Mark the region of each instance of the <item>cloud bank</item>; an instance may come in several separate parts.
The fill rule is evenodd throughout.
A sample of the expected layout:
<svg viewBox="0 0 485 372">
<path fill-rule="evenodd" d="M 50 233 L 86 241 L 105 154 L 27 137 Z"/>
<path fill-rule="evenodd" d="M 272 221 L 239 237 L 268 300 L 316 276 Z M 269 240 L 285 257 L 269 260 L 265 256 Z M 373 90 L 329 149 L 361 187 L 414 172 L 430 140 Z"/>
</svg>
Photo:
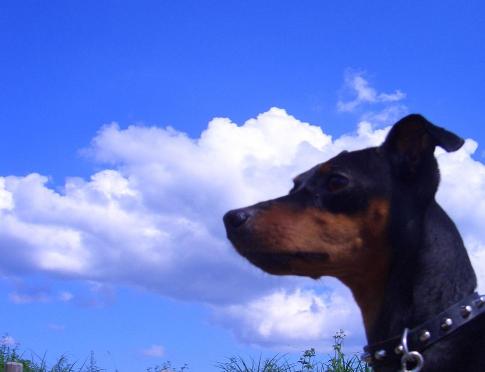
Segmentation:
<svg viewBox="0 0 485 372">
<path fill-rule="evenodd" d="M 292 177 L 340 152 L 381 144 L 389 128 L 376 129 L 371 119 L 360 122 L 355 133 L 333 139 L 319 127 L 301 121 L 279 108 L 273 108 L 239 125 L 226 118 L 214 118 L 197 139 L 171 128 L 132 126 L 124 129 L 115 124 L 105 126 L 97 133 L 86 153 L 103 168 L 88 179 L 69 178 L 59 191 L 50 187 L 48 177 L 38 174 L 0 177 L 0 272 L 9 277 L 36 274 L 98 283 L 102 286 L 131 285 L 145 288 L 173 298 L 203 302 L 213 309 L 214 321 L 232 329 L 243 342 L 263 345 L 303 347 L 330 341 L 334 332 L 342 328 L 350 334 L 350 342 L 362 336 L 360 315 L 347 290 L 333 280 L 312 281 L 308 279 L 272 277 L 259 271 L 237 255 L 226 240 L 221 218 L 225 211 L 284 194 L 290 189 Z M 455 220 L 463 234 L 479 276 L 480 288 L 485 287 L 485 236 L 479 222 L 485 220 L 485 165 L 473 158 L 478 144 L 468 139 L 463 149 L 451 155 L 437 150 L 443 181 L 437 198 Z M 386 95 L 377 93 L 362 81 L 356 85 L 361 91 L 359 101 L 395 101 L 402 98 L 399 92 Z M 35 301 L 35 297 L 13 292 L 11 300 L 18 303 Z"/>
</svg>

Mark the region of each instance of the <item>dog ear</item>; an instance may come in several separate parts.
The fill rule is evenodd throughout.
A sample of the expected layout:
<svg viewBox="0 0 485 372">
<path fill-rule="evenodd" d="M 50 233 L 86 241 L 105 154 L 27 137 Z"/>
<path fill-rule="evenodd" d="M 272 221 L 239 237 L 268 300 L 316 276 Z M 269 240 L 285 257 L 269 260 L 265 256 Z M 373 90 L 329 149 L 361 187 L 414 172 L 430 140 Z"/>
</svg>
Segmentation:
<svg viewBox="0 0 485 372">
<path fill-rule="evenodd" d="M 419 174 L 427 170 L 432 171 L 429 167 L 436 164 L 433 154 L 436 146 L 439 146 L 448 152 L 456 151 L 464 144 L 464 140 L 453 133 L 431 123 L 425 118 L 418 114 L 411 114 L 401 119 L 393 126 L 381 148 L 387 153 L 391 160 L 393 167 L 403 176 L 408 179 L 413 179 Z"/>
</svg>

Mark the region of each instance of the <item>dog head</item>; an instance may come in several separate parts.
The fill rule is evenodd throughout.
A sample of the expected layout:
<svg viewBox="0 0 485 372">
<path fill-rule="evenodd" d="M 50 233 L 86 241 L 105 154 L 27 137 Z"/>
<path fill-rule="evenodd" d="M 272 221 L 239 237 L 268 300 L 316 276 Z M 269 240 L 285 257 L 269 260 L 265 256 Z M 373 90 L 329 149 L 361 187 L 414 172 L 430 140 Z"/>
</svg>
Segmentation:
<svg viewBox="0 0 485 372">
<path fill-rule="evenodd" d="M 318 278 L 322 276 L 334 276 L 345 281 L 363 271 L 385 271 L 389 261 L 390 251 L 390 234 L 394 211 L 398 208 L 405 210 L 421 210 L 434 198 L 439 182 L 439 172 L 434 153 L 435 146 L 439 146 L 448 151 L 455 151 L 461 147 L 464 141 L 453 133 L 432 124 L 420 115 L 412 114 L 395 123 L 382 146 L 349 152 L 345 151 L 333 158 L 310 169 L 294 178 L 294 185 L 287 195 L 250 206 L 226 212 L 224 219 L 227 235 L 238 252 L 252 263 L 268 273 L 279 275 L 297 275 Z"/>
</svg>

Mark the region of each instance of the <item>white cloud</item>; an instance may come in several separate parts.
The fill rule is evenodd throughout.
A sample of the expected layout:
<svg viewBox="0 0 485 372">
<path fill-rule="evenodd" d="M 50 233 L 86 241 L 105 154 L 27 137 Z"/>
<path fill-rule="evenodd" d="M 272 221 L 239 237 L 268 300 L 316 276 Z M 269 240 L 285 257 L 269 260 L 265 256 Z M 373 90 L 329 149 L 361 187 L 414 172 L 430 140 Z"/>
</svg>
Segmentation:
<svg viewBox="0 0 485 372">
<path fill-rule="evenodd" d="M 347 342 L 353 342 L 357 339 L 363 339 L 361 323 L 357 307 L 353 301 L 349 291 L 333 280 L 331 287 L 327 287 L 328 291 L 322 292 L 322 287 L 319 294 L 313 289 L 288 291 L 284 289 L 280 289 L 270 294 L 253 300 L 247 303 L 232 305 L 215 309 L 216 321 L 221 323 L 228 327 L 233 329 L 235 333 L 243 342 L 269 346 L 276 346 L 290 350 L 299 350 L 316 346 L 329 346 L 336 331 L 344 330 L 348 337 Z"/>
<path fill-rule="evenodd" d="M 479 145 L 469 138 L 459 152 L 447 154 L 442 150 L 437 150 L 436 154 L 439 162 L 442 180 L 437 196 L 439 202 L 450 215 L 459 228 L 471 257 L 472 263 L 475 269 L 480 289 L 485 291 L 485 233 L 483 229 L 483 221 L 485 221 L 485 164 L 473 158 Z"/>
<path fill-rule="evenodd" d="M 370 86 L 369 82 L 364 78 L 362 73 L 354 72 L 348 72 L 345 77 L 344 90 L 350 91 L 354 98 L 346 101 L 340 99 L 337 103 L 337 110 L 344 112 L 349 112 L 353 111 L 362 104 L 384 103 L 395 102 L 399 101 L 405 98 L 406 94 L 398 90 L 392 93 L 378 93 L 374 88 Z"/>
<path fill-rule="evenodd" d="M 372 123 L 373 126 L 378 127 L 388 126 L 393 124 L 403 117 L 408 114 L 408 109 L 405 105 L 401 104 L 396 104 L 394 105 L 390 105 L 380 110 L 375 111 L 371 110 L 364 112 L 361 116 L 361 120 L 367 122 Z"/>
<path fill-rule="evenodd" d="M 37 302 L 49 302 L 50 300 L 50 296 L 46 293 L 42 292 L 32 293 L 21 293 L 14 291 L 9 294 L 9 299 L 12 303 L 17 304 L 25 304 Z"/>
<path fill-rule="evenodd" d="M 153 345 L 141 351 L 142 355 L 149 357 L 160 357 L 164 356 L 165 352 L 164 347 L 160 345 Z"/>
<path fill-rule="evenodd" d="M 11 347 L 17 345 L 17 341 L 11 336 L 7 335 L 5 335 L 0 338 L 0 346 L 7 346 Z"/>
<path fill-rule="evenodd" d="M 0 226 L 0 243 L 10 247 L 1 266 L 6 271 L 24 270 L 46 272 L 101 282 L 127 283 L 147 287 L 169 296 L 213 302 L 234 300 L 233 289 L 243 280 L 248 284 L 238 294 L 238 299 L 255 296 L 253 288 L 262 287 L 255 292 L 262 293 L 285 279 L 271 278 L 259 285 L 260 272 L 240 259 L 226 241 L 221 220 L 222 214 L 230 208 L 250 203 L 286 192 L 290 185 L 292 176 L 337 150 L 328 146 L 332 139 L 319 128 L 299 121 L 282 110 L 274 108 L 239 127 L 227 119 L 214 119 L 196 141 L 172 129 L 133 127 L 122 130 L 115 125 L 104 127 L 93 141 L 90 153 L 97 161 L 111 164 L 112 168 L 95 173 L 88 181 L 77 178 L 68 179 L 61 194 L 47 187 L 47 178 L 37 174 L 21 177 L 10 176 L 3 178 L 7 192 L 12 193 L 15 206 L 13 210 L 3 211 Z"/>
<path fill-rule="evenodd" d="M 475 238 L 479 237 L 482 242 L 485 242 L 485 237 L 483 231 L 483 221 L 485 221 L 485 167 L 483 163 L 473 158 L 478 146 L 477 142 L 468 139 L 462 149 L 455 153 L 447 154 L 443 151 L 438 150 L 437 155 L 440 166 L 442 181 L 438 195 L 438 200 L 452 216 L 460 228 L 465 238 Z"/>
<path fill-rule="evenodd" d="M 12 303 L 17 304 L 41 303 L 45 303 L 57 300 L 58 301 L 67 302 L 72 300 L 74 296 L 73 294 L 67 291 L 60 291 L 57 295 L 53 295 L 48 289 L 31 289 L 24 290 L 17 290 L 9 293 L 9 299 Z"/>
<path fill-rule="evenodd" d="M 0 210 L 4 209 L 5 210 L 12 210 L 14 206 L 13 204 L 13 200 L 12 195 L 10 192 L 5 189 L 5 180 L 2 178 L 0 178 Z"/>
<path fill-rule="evenodd" d="M 67 291 L 61 291 L 58 295 L 58 299 L 63 302 L 67 302 L 71 301 L 74 297 L 74 296 L 71 292 Z"/>
<path fill-rule="evenodd" d="M 114 296 L 112 287 L 118 284 L 130 284 L 146 288 L 170 297 L 208 303 L 214 310 L 217 321 L 233 329 L 240 339 L 253 343 L 280 345 L 297 345 L 320 338 L 326 340 L 341 327 L 356 337 L 361 334 L 360 315 L 346 293 L 332 281 L 314 281 L 298 278 L 275 277 L 262 273 L 237 255 L 226 240 L 221 218 L 225 211 L 287 193 L 292 177 L 340 152 L 381 144 L 388 130 L 372 127 L 376 119 L 371 117 L 360 123 L 356 133 L 333 139 L 320 128 L 300 121 L 281 109 L 273 108 L 240 126 L 224 118 L 213 119 L 199 138 L 194 139 L 171 128 L 131 126 L 123 130 L 115 124 L 103 126 L 86 152 L 105 169 L 94 174 L 89 180 L 69 178 L 60 192 L 50 188 L 46 177 L 35 173 L 24 177 L 0 177 L 0 271 L 6 275 L 20 275 L 24 273 L 41 273 L 48 276 L 80 279 L 92 284 L 92 291 L 108 301 Z M 485 236 L 479 223 L 485 219 L 485 167 L 472 157 L 477 145 L 470 139 L 463 149 L 452 155 L 437 151 L 444 180 L 438 197 L 463 231 L 476 268 L 480 273 L 485 271 Z M 399 99 L 399 94 L 383 96 L 361 81 L 361 102 Z M 17 303 L 31 301 L 33 294 L 16 291 L 11 294 L 11 300 Z M 70 300 L 70 295 L 57 294 L 57 300 Z M 485 278 L 479 274 L 481 286 L 485 286 Z M 76 301 L 84 301 L 76 295 Z"/>
</svg>

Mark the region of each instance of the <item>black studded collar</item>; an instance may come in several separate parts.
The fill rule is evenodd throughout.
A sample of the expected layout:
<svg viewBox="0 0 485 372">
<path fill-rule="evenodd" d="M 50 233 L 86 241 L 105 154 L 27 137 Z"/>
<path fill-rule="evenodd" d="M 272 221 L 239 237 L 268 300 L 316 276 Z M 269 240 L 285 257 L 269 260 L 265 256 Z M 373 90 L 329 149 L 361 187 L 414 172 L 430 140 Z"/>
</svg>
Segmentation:
<svg viewBox="0 0 485 372">
<path fill-rule="evenodd" d="M 408 331 L 407 341 L 409 350 L 421 352 L 430 346 L 458 329 L 463 325 L 471 321 L 485 312 L 485 296 L 481 296 L 476 292 L 468 296 L 431 319 Z M 364 353 L 361 358 L 371 366 L 385 365 L 391 363 L 399 363 L 403 353 L 403 348 L 401 344 L 401 335 L 393 338 L 364 347 Z"/>
</svg>

